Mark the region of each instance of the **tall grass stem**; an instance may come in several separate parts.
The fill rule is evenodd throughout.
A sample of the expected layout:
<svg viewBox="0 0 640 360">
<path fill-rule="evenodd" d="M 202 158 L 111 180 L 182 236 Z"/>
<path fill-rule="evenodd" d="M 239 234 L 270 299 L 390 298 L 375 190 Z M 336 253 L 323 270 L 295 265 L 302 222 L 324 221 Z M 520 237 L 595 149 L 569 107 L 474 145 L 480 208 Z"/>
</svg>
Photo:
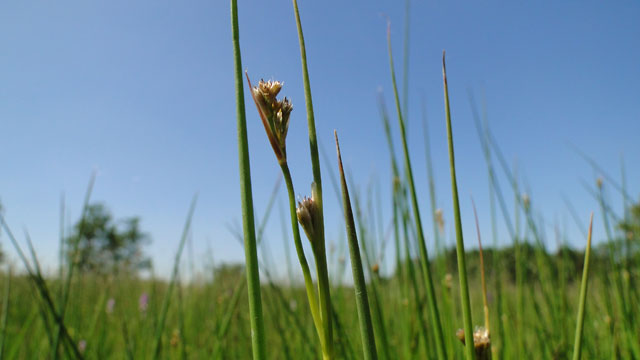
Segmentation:
<svg viewBox="0 0 640 360">
<path fill-rule="evenodd" d="M 244 238 L 246 272 L 248 289 L 253 356 L 254 360 L 261 360 L 266 358 L 266 349 L 264 323 L 261 301 L 261 295 L 254 216 L 251 181 L 249 153 L 242 73 L 242 66 L 239 35 L 237 0 L 231 0 L 231 19 L 234 54 L 234 64 L 237 113 L 238 143 L 239 166 Z"/>
<path fill-rule="evenodd" d="M 447 79 L 445 57 L 445 53 L 443 52 L 442 68 L 443 72 L 444 96 L 448 144 L 451 176 L 453 205 L 456 234 L 456 247 L 462 308 L 463 314 L 465 339 L 467 339 L 465 347 L 466 357 L 469 360 L 475 359 L 473 336 L 473 332 L 467 275 L 466 266 L 464 244 L 459 203 L 455 165 L 455 161 L 450 108 Z"/>
<path fill-rule="evenodd" d="M 349 249 L 354 282 L 354 286 L 363 350 L 364 359 L 369 360 L 373 360 L 377 359 L 377 354 L 369 303 L 357 236 L 355 224 L 342 162 L 337 133 L 334 131 L 342 191 L 342 196 Z"/>
<path fill-rule="evenodd" d="M 589 270 L 591 247 L 593 220 L 593 213 L 591 213 L 587 241 L 587 245 L 585 250 L 585 254 L 581 284 L 578 310 L 575 335 L 573 356 L 573 360 L 579 360 L 581 357 L 584 322 L 586 301 L 588 284 Z"/>
<path fill-rule="evenodd" d="M 439 359 L 447 359 L 446 351 L 442 328 L 436 301 L 435 290 L 432 279 L 428 255 L 425 242 L 415 186 L 407 142 L 405 125 L 400 104 L 395 73 L 391 43 L 390 30 L 390 24 L 388 24 L 387 35 L 390 69 L 400 129 L 404 154 L 405 164 L 405 170 L 407 174 L 411 196 L 413 212 L 417 233 L 417 240 L 419 247 L 421 262 L 422 273 L 426 284 L 426 296 L 430 315 L 431 327 L 435 338 L 436 352 Z"/>
</svg>

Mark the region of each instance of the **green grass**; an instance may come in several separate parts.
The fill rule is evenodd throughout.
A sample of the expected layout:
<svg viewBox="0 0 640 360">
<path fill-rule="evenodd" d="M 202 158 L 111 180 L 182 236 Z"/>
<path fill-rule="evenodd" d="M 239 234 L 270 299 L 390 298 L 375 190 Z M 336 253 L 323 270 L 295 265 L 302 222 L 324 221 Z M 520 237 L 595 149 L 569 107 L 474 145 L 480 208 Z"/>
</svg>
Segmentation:
<svg viewBox="0 0 640 360">
<path fill-rule="evenodd" d="M 635 310 L 640 306 L 640 246 L 640 207 L 628 193 L 624 165 L 619 182 L 584 153 L 579 154 L 604 178 L 584 187 L 597 203 L 596 215 L 603 223 L 595 234 L 584 226 L 584 215 L 593 209 L 567 209 L 587 241 L 586 252 L 565 246 L 585 241 L 566 238 L 566 227 L 555 224 L 553 236 L 544 210 L 528 195 L 515 166 L 507 163 L 486 117 L 469 98 L 486 170 L 490 198 L 477 200 L 490 209 L 492 244 L 481 251 L 465 249 L 455 164 L 452 111 L 461 105 L 450 106 L 443 58 L 446 134 L 428 133 L 424 118 L 427 183 L 420 184 L 415 180 L 407 138 L 406 116 L 409 111 L 409 1 L 405 2 L 406 14 L 402 95 L 397 86 L 389 29 L 388 50 L 395 114 L 388 114 L 380 93 L 380 110 L 389 151 L 390 175 L 372 178 L 364 192 L 343 165 L 338 145 L 338 163 L 325 155 L 326 165 L 321 169 L 305 41 L 298 2 L 292 2 L 300 49 L 310 153 L 311 197 L 297 203 L 293 177 L 305 178 L 301 168 L 290 168 L 286 156 L 287 117 L 283 101 L 264 108 L 264 94 L 250 90 L 261 118 L 246 120 L 237 1 L 230 1 L 234 65 L 242 227 L 231 231 L 245 251 L 245 263 L 203 267 L 190 282 L 180 272 L 186 262 L 181 256 L 188 236 L 196 199 L 189 210 L 182 237 L 175 242 L 175 259 L 169 279 L 143 278 L 129 272 L 98 275 L 76 269 L 73 260 L 51 273 L 40 267 L 38 255 L 25 230 L 28 255 L 0 211 L 1 234 L 15 247 L 22 269 L 7 267 L 0 275 L 0 358 L 139 359 L 383 359 L 536 358 L 640 358 L 640 324 Z M 263 242 L 274 204 L 281 200 L 279 179 L 261 217 L 254 217 L 247 122 L 262 120 L 287 189 L 289 212 L 280 211 L 283 241 Z M 449 235 L 439 227 L 434 173 L 446 170 L 433 168 L 431 146 L 433 137 L 447 138 L 453 212 L 440 215 L 453 220 L 455 232 Z M 462 326 L 465 340 L 473 339 L 472 314 L 484 314 L 484 324 L 490 332 L 490 353 L 479 355 L 472 342 L 460 343 L 455 332 Z M 322 176 L 328 176 L 343 209 L 324 209 Z M 429 253 L 419 207 L 429 206 L 435 249 Z M 65 244 L 65 203 L 61 203 L 60 258 L 78 243 Z M 314 259 L 308 263 L 299 227 L 306 233 Z M 293 266 L 288 255 L 291 238 L 301 267 Z M 344 222 L 326 224 L 325 214 L 343 214 Z M 612 208 L 611 196 L 622 197 L 623 209 Z M 391 190 L 387 205 L 380 198 L 380 188 Z M 417 195 L 428 186 L 429 204 Z M 85 209 L 93 188 L 93 177 L 85 197 Z M 500 240 L 499 219 L 506 232 Z M 346 273 L 347 262 L 351 262 L 351 277 Z M 553 239 L 560 248 L 551 252 Z M 395 143 L 401 144 L 400 154 L 396 154 Z M 456 124 L 456 131 L 469 131 Z M 326 234 L 340 234 L 335 240 Z"/>
</svg>

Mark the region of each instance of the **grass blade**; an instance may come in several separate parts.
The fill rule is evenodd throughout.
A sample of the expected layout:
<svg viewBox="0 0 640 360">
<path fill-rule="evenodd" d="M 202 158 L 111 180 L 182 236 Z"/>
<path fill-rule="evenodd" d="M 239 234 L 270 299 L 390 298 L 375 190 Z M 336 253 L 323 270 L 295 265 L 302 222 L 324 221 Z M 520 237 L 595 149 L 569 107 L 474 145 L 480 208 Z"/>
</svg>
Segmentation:
<svg viewBox="0 0 640 360">
<path fill-rule="evenodd" d="M 246 271 L 248 288 L 250 317 L 251 321 L 253 358 L 259 360 L 266 358 L 266 349 L 264 327 L 264 321 L 262 311 L 261 296 L 254 217 L 252 193 L 248 141 L 243 87 L 241 53 L 240 49 L 237 0 L 231 0 L 231 19 L 234 56 L 238 138 L 238 146 L 240 181 L 243 222 Z"/>
<path fill-rule="evenodd" d="M 447 80 L 445 58 L 445 54 L 443 51 L 443 77 L 445 106 L 449 155 L 451 176 L 455 226 L 456 230 L 456 247 L 460 287 L 464 324 L 464 329 L 465 339 L 467 339 L 465 347 L 467 360 L 471 360 L 475 359 L 474 344 L 472 340 L 473 336 L 471 312 L 466 267 L 465 255 L 459 202 L 455 166 L 455 161 L 450 109 Z"/>
<path fill-rule="evenodd" d="M 376 347 L 366 286 L 357 237 L 355 224 L 342 162 L 337 133 L 334 131 L 340 176 L 342 188 L 342 195 L 347 232 L 353 276 L 360 330 L 362 339 L 363 347 L 364 359 L 370 360 L 377 359 Z"/>
<path fill-rule="evenodd" d="M 581 283 L 579 303 L 576 327 L 573 356 L 573 360 L 579 360 L 581 357 L 581 348 L 583 333 L 586 300 L 588 283 L 589 269 L 589 264 L 591 249 L 592 230 L 593 222 L 593 212 L 590 217 L 590 223 L 588 233 L 587 244 L 585 254 L 583 272 Z"/>
<path fill-rule="evenodd" d="M 308 125 L 310 152 L 313 176 L 315 187 L 314 201 L 318 210 L 318 232 L 316 240 L 317 244 L 314 243 L 318 281 L 318 290 L 320 317 L 323 323 L 323 327 L 325 343 L 325 355 L 329 358 L 333 358 L 333 346 L 332 313 L 325 244 L 322 181 L 321 177 L 319 153 L 316 132 L 315 122 L 306 54 L 306 48 L 302 29 L 297 0 L 293 0 L 293 4 L 300 47 L 304 86 Z"/>
<path fill-rule="evenodd" d="M 4 359 L 4 353 L 6 338 L 7 327 L 9 308 L 9 298 L 11 286 L 12 271 L 9 271 L 6 277 L 5 282 L 5 288 L 3 300 L 3 308 L 2 317 L 0 321 L 0 359 Z"/>
<path fill-rule="evenodd" d="M 193 199 L 189 210 L 177 252 L 175 258 L 170 281 L 164 298 L 162 307 L 160 311 L 159 318 L 156 329 L 154 345 L 154 353 L 156 358 L 160 357 L 162 340 L 161 341 L 167 314 L 173 289 L 175 286 L 177 279 L 181 255 L 187 238 L 190 231 L 191 223 L 197 200 L 197 194 Z"/>
<path fill-rule="evenodd" d="M 405 169 L 411 194 L 413 213 L 415 219 L 421 263 L 422 272 L 426 283 L 426 292 L 430 315 L 431 325 L 435 338 L 437 354 L 439 359 L 447 359 L 446 351 L 440 318 L 435 297 L 435 293 L 424 236 L 413 176 L 407 142 L 405 125 L 402 114 L 395 75 L 390 35 L 390 25 L 389 23 L 387 33 L 389 58 L 392 81 L 402 141 L 405 163 Z"/>
</svg>

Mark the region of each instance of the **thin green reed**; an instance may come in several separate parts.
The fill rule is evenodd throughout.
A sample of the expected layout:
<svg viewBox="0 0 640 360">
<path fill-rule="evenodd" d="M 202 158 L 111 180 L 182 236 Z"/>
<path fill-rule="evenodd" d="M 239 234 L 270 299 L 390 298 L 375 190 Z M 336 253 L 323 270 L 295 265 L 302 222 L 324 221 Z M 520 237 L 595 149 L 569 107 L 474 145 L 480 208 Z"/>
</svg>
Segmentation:
<svg viewBox="0 0 640 360">
<path fill-rule="evenodd" d="M 302 245 L 298 224 L 300 217 L 296 208 L 295 193 L 286 154 L 286 138 L 290 116 L 293 107 L 287 98 L 278 101 L 276 97 L 282 87 L 282 83 L 275 81 L 265 82 L 261 80 L 257 86 L 253 87 L 247 73 L 247 79 L 252 96 L 265 129 L 268 139 L 271 144 L 283 174 L 289 197 L 291 223 L 296 250 L 303 273 L 310 308 L 314 323 L 318 332 L 324 355 L 330 357 L 327 345 L 324 323 L 330 324 L 330 320 L 327 316 L 323 317 L 317 303 L 314 287 L 309 268 Z M 322 231 L 318 226 L 312 226 L 316 230 L 309 236 L 316 262 L 319 280 L 326 277 L 326 283 L 321 280 L 319 288 L 328 287 L 328 276 L 326 272 L 326 255 L 324 259 L 325 266 L 323 275 L 322 261 L 317 257 L 324 252 L 324 243 L 319 237 Z M 302 201 L 310 206 L 306 213 L 309 221 L 316 224 L 320 224 L 319 215 L 317 204 L 313 201 L 317 196 L 316 187 L 312 184 L 312 198 Z M 310 217 L 310 209 L 315 217 Z"/>
<path fill-rule="evenodd" d="M 325 333 L 321 332 L 322 324 L 319 312 L 318 305 L 310 270 L 303 249 L 297 220 L 295 194 L 290 172 L 286 161 L 281 167 L 284 175 L 285 183 L 287 187 L 290 207 L 291 224 L 293 232 L 294 242 L 299 261 L 303 272 L 304 281 L 312 317 L 319 336 L 322 347 L 324 348 L 325 340 Z"/>
<path fill-rule="evenodd" d="M 591 213 L 588 233 L 587 244 L 585 254 L 583 270 L 583 274 L 581 282 L 578 313 L 577 318 L 575 337 L 574 345 L 573 360 L 579 360 L 581 357 L 582 346 L 581 348 L 583 334 L 585 310 L 588 283 L 591 246 L 593 219 L 593 213 Z"/>
<path fill-rule="evenodd" d="M 333 358 L 333 334 L 331 317 L 332 311 L 331 307 L 330 292 L 325 245 L 323 201 L 322 190 L 322 184 L 319 155 L 312 99 L 310 85 L 305 44 L 297 1 L 293 0 L 293 4 L 299 40 L 307 116 L 310 148 L 310 152 L 315 191 L 314 200 L 318 212 L 317 216 L 319 225 L 316 230 L 316 240 L 317 244 L 314 244 L 318 282 L 318 293 L 320 304 L 320 314 L 323 324 L 324 337 L 326 340 L 326 349 L 325 356 Z"/>
<path fill-rule="evenodd" d="M 155 358 L 159 358 L 162 348 L 162 336 L 173 290 L 178 279 L 178 274 L 181 255 L 182 253 L 191 228 L 191 223 L 197 200 L 197 195 L 194 195 L 189 210 L 183 230 L 180 242 L 175 257 L 172 272 L 167 291 L 164 297 L 162 306 L 160 311 L 156 326 L 154 344 L 154 350 Z"/>
<path fill-rule="evenodd" d="M 436 252 L 439 256 L 443 248 L 441 241 L 438 227 L 438 223 L 436 211 L 436 200 L 435 183 L 432 162 L 431 149 L 428 126 L 427 115 L 425 102 L 424 99 L 422 104 L 423 124 L 423 131 L 425 151 L 426 164 L 428 180 L 431 216 L 433 229 Z M 442 267 L 440 271 L 446 271 Z M 444 263 L 439 265 L 443 267 Z"/>
<path fill-rule="evenodd" d="M 481 123 L 477 108 L 472 92 L 469 92 L 469 99 L 475 126 L 481 145 L 487 168 L 489 188 L 489 200 L 492 238 L 493 246 L 492 267 L 494 274 L 494 286 L 496 302 L 496 316 L 497 320 L 495 324 L 497 329 L 498 339 L 502 342 L 496 347 L 496 343 L 492 343 L 492 348 L 497 355 L 498 360 L 504 358 L 505 350 L 505 341 L 506 339 L 503 324 L 502 315 L 504 307 L 504 299 L 502 295 L 502 273 L 503 269 L 499 251 L 497 251 L 498 245 L 496 210 L 495 202 L 496 198 L 495 176 L 491 156 L 491 152 L 489 144 L 489 127 L 486 106 L 483 106 L 483 122 Z"/>
<path fill-rule="evenodd" d="M 238 138 L 239 166 L 244 239 L 246 269 L 249 299 L 249 304 L 252 340 L 253 358 L 259 360 L 266 358 L 266 347 L 262 309 L 255 229 L 251 181 L 249 152 L 244 97 L 241 55 L 239 39 L 239 32 L 237 0 L 231 0 L 231 19 L 234 56 L 235 86 L 236 94 Z"/>
<path fill-rule="evenodd" d="M 371 281 L 370 285 L 371 293 L 370 303 L 371 302 L 373 324 L 375 332 L 374 332 L 378 339 L 377 343 L 380 350 L 380 354 L 382 358 L 387 359 L 391 358 L 389 345 L 385 328 L 383 312 L 378 289 L 380 287 L 379 280 L 373 268 L 375 266 L 372 262 L 372 254 L 367 243 L 372 238 L 368 233 L 367 228 L 360 204 L 360 197 L 357 191 L 354 195 L 354 201 L 356 217 L 360 234 L 362 249 L 366 266 L 369 270 Z"/>
<path fill-rule="evenodd" d="M 475 359 L 472 322 L 466 266 L 464 245 L 461 220 L 455 166 L 455 161 L 453 140 L 450 108 L 445 59 L 445 54 L 443 51 L 443 64 L 442 68 L 443 74 L 444 93 L 448 143 L 450 166 L 455 227 L 456 229 L 456 247 L 461 297 L 464 325 L 464 332 L 466 341 L 465 350 L 467 359 L 471 360 Z"/>
<path fill-rule="evenodd" d="M 59 239 L 59 279 L 63 279 L 64 275 L 65 249 L 65 202 L 65 198 L 63 193 L 60 200 Z M 64 287 L 62 283 L 61 283 L 59 291 L 58 300 L 61 302 L 64 295 Z"/>
<path fill-rule="evenodd" d="M 78 348 L 76 343 L 69 333 L 63 319 L 57 311 L 54 303 L 53 298 L 43 277 L 39 276 L 30 265 L 25 255 L 1 213 L 0 214 L 0 224 L 9 238 L 25 268 L 31 281 L 33 286 L 38 290 L 43 301 L 40 309 L 43 316 L 45 325 L 48 326 L 46 311 L 50 312 L 55 322 L 61 330 L 61 336 L 64 342 L 67 346 L 74 358 L 78 359 L 82 359 L 83 357 Z M 52 331 L 47 327 L 47 335 L 50 336 Z"/>
<path fill-rule="evenodd" d="M 629 270 L 633 264 L 631 259 L 632 249 L 632 237 L 625 233 L 623 228 L 623 233 L 624 241 L 623 262 L 622 266 L 626 274 L 629 275 Z M 633 307 L 634 297 L 636 294 L 637 288 L 635 285 L 635 276 L 623 276 L 625 296 L 628 299 L 629 307 Z M 622 193 L 627 193 L 627 184 L 625 164 L 622 154 L 620 159 L 621 175 L 621 185 Z M 628 224 L 630 220 L 630 204 L 627 198 L 623 196 L 623 219 L 625 224 Z"/>
<path fill-rule="evenodd" d="M 69 262 L 68 265 L 67 275 L 63 284 L 62 296 L 59 305 L 59 310 L 61 321 L 54 339 L 54 343 L 52 349 L 52 357 L 54 360 L 59 357 L 58 350 L 60 338 L 62 330 L 62 324 L 65 318 L 66 310 L 69 299 L 71 284 L 76 264 L 76 258 L 78 255 L 78 246 L 80 242 L 80 237 L 84 234 L 85 221 L 84 221 L 95 181 L 96 173 L 94 172 L 91 176 L 84 200 L 83 205 L 79 230 L 77 239 L 73 239 L 73 246 L 71 250 L 72 257 Z"/>
<path fill-rule="evenodd" d="M 415 297 L 416 307 L 419 302 L 419 297 L 417 283 L 410 254 L 408 241 L 407 228 L 408 216 L 405 216 L 405 206 L 406 201 L 403 200 L 404 190 L 403 184 L 399 173 L 388 114 L 384 103 L 384 99 L 380 93 L 379 100 L 380 110 L 390 155 L 390 159 L 392 171 L 392 192 L 393 218 L 394 234 L 396 245 L 396 271 L 399 275 L 402 287 L 401 294 L 402 298 L 406 300 L 408 304 L 409 292 L 409 281 L 412 281 Z M 405 357 L 410 358 L 410 350 L 411 324 L 409 320 L 413 315 L 411 308 L 407 306 L 405 311 L 403 311 L 405 324 L 403 328 L 405 347 Z M 427 342 L 427 334 L 423 321 L 419 321 L 422 329 L 421 334 L 424 336 L 425 346 Z M 400 224 L 402 224 L 404 237 L 403 244 L 400 243 Z M 419 318 L 422 319 L 422 309 L 418 307 Z M 405 256 L 404 267 L 402 265 L 402 253 Z"/>
<path fill-rule="evenodd" d="M 405 0 L 405 4 L 404 41 L 403 48 L 404 52 L 403 57 L 403 112 L 406 121 L 408 119 L 409 97 L 409 61 L 410 39 L 410 0 Z"/>
<path fill-rule="evenodd" d="M 393 215 L 394 241 L 396 256 L 396 272 L 400 283 L 404 283 L 404 279 L 405 275 L 402 270 L 401 263 L 402 261 L 401 256 L 399 232 L 399 221 L 397 208 L 396 191 L 396 187 L 400 185 L 400 179 L 391 132 L 390 123 L 382 94 L 380 93 L 378 96 L 379 107 L 385 133 L 390 154 L 390 159 L 392 171 L 392 193 Z"/>
<path fill-rule="evenodd" d="M 345 178 L 338 139 L 337 132 L 334 132 L 335 136 L 338 161 L 341 182 L 343 203 L 345 219 L 354 283 L 354 287 L 362 342 L 364 359 L 371 360 L 377 359 L 376 346 L 368 298 L 366 285 L 354 220 L 347 185 Z"/>
<path fill-rule="evenodd" d="M 420 218 L 420 214 L 415 186 L 406 137 L 406 131 L 401 109 L 397 86 L 391 45 L 390 28 L 390 23 L 387 30 L 387 37 L 391 77 L 392 81 L 403 147 L 405 163 L 405 169 L 410 188 L 413 211 L 417 233 L 417 238 L 421 260 L 421 265 L 423 276 L 425 281 L 427 300 L 430 314 L 431 326 L 435 338 L 437 354 L 439 359 L 447 359 L 445 345 L 440 318 L 437 306 L 434 286 L 433 284 L 422 224 Z"/>
<path fill-rule="evenodd" d="M 623 332 L 627 347 L 631 350 L 634 356 L 640 358 L 640 346 L 636 340 L 630 335 L 633 331 L 633 316 L 629 308 L 624 292 L 623 277 L 620 263 L 617 259 L 613 236 L 609 219 L 609 215 L 615 216 L 605 200 L 603 181 L 598 181 L 598 188 L 597 199 L 600 205 L 602 213 L 603 223 L 606 235 L 609 260 L 610 265 L 613 269 L 613 284 L 614 290 L 612 294 L 622 318 L 621 322 L 625 331 Z"/>
<path fill-rule="evenodd" d="M 4 359 L 4 354 L 6 339 L 7 327 L 9 311 L 9 299 L 11 287 L 12 272 L 10 269 L 5 276 L 5 284 L 4 295 L 2 305 L 2 316 L 0 322 L 0 359 Z"/>
</svg>

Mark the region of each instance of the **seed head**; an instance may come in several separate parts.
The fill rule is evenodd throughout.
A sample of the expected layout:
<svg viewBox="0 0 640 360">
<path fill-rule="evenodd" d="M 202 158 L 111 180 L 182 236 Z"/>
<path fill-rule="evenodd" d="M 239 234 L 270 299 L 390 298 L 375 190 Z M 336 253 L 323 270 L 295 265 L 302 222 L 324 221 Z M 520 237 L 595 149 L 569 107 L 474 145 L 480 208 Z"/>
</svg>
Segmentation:
<svg viewBox="0 0 640 360">
<path fill-rule="evenodd" d="M 442 232 L 444 231 L 444 220 L 443 213 L 442 209 L 438 208 L 435 212 L 435 216 L 436 222 L 441 233 Z"/>
<path fill-rule="evenodd" d="M 487 329 L 483 327 L 476 327 L 476 328 L 473 334 L 474 347 L 476 356 L 476 358 L 480 360 L 485 359 L 491 359 L 491 342 L 489 333 Z M 456 335 L 463 344 L 465 344 L 465 335 L 463 329 L 459 329 L 456 333 Z"/>
<path fill-rule="evenodd" d="M 83 339 L 79 341 L 77 346 L 78 350 L 81 354 L 84 354 L 85 350 L 86 350 L 87 344 L 86 340 Z"/>
<path fill-rule="evenodd" d="M 268 81 L 260 80 L 257 86 L 253 87 L 247 74 L 247 79 L 251 88 L 251 93 L 266 131 L 268 138 L 277 157 L 280 162 L 286 161 L 286 137 L 288 129 L 290 115 L 293 107 L 289 99 L 278 100 L 276 97 L 282 88 L 283 84 L 282 82 L 271 80 Z"/>
<path fill-rule="evenodd" d="M 109 298 L 106 305 L 106 313 L 110 314 L 113 312 L 115 304 L 115 299 L 113 298 Z"/>
<path fill-rule="evenodd" d="M 447 273 L 444 278 L 444 284 L 446 288 L 450 290 L 452 288 L 453 284 L 453 279 L 452 274 L 448 273 Z"/>
<path fill-rule="evenodd" d="M 170 344 L 172 347 L 176 347 L 180 342 L 180 333 L 178 329 L 174 329 L 172 333 L 172 338 L 171 336 Z"/>
<path fill-rule="evenodd" d="M 144 294 L 143 292 L 139 298 L 139 310 L 143 313 L 145 313 L 148 307 L 149 299 L 149 295 L 145 292 Z"/>
<path fill-rule="evenodd" d="M 300 224 L 304 230 L 310 242 L 314 243 L 313 242 L 316 232 L 316 221 L 313 219 L 317 217 L 317 208 L 315 203 L 313 197 L 305 197 L 300 201 L 298 202 L 297 211 L 297 217 Z"/>
<path fill-rule="evenodd" d="M 596 180 L 596 184 L 598 188 L 602 188 L 603 182 L 603 181 L 602 177 L 598 177 Z"/>
<path fill-rule="evenodd" d="M 372 272 L 377 275 L 379 272 L 380 268 L 379 263 L 378 265 L 377 263 L 372 266 Z"/>
<path fill-rule="evenodd" d="M 527 193 L 523 193 L 522 196 L 522 201 L 525 209 L 527 212 L 530 208 L 531 199 Z"/>
</svg>

